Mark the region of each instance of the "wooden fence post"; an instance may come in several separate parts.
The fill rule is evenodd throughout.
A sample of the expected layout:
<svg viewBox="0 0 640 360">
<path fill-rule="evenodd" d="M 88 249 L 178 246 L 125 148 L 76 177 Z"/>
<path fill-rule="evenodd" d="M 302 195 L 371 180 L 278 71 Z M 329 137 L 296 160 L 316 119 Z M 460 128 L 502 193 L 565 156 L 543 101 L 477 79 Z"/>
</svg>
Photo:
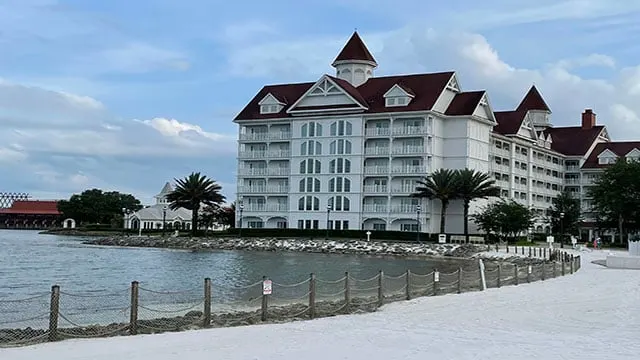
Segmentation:
<svg viewBox="0 0 640 360">
<path fill-rule="evenodd" d="M 509 253 L 509 245 L 507 241 L 506 249 L 506 253 Z"/>
<path fill-rule="evenodd" d="M 314 319 L 316 316 L 316 300 L 315 302 L 316 294 L 316 280 L 315 276 L 312 272 L 310 275 L 309 286 L 309 314 L 311 319 Z"/>
<path fill-rule="evenodd" d="M 500 288 L 501 286 L 501 271 L 502 263 L 498 264 L 497 273 L 497 287 Z"/>
<path fill-rule="evenodd" d="M 514 266 L 514 275 L 515 285 L 518 285 L 519 283 L 519 271 L 518 266 L 516 263 Z"/>
<path fill-rule="evenodd" d="M 411 300 L 411 273 L 409 269 L 407 269 L 406 274 L 406 290 L 405 288 L 406 296 L 406 300 Z"/>
<path fill-rule="evenodd" d="M 433 274 L 432 282 L 433 281 L 434 296 L 436 296 L 438 295 L 439 285 L 439 273 L 438 269 L 434 269 Z"/>
<path fill-rule="evenodd" d="M 547 256 L 547 248 L 543 248 L 543 256 L 546 260 Z"/>
<path fill-rule="evenodd" d="M 351 289 L 350 283 L 349 272 L 345 272 L 345 282 L 344 286 L 345 300 L 345 312 L 349 313 L 349 308 L 351 300 L 350 287 Z"/>
<path fill-rule="evenodd" d="M 557 262 L 555 261 L 553 261 L 553 278 L 556 278 L 557 276 Z"/>
<path fill-rule="evenodd" d="M 203 326 L 206 328 L 210 327 L 211 321 L 211 311 L 212 291 L 211 278 L 205 278 L 204 283 L 204 320 Z"/>
<path fill-rule="evenodd" d="M 531 281 L 532 267 L 532 265 L 528 265 L 527 268 L 527 283 L 530 283 Z"/>
<path fill-rule="evenodd" d="M 462 291 L 462 269 L 463 268 L 459 267 L 458 272 L 457 290 L 457 291 L 459 295 Z"/>
<path fill-rule="evenodd" d="M 57 285 L 53 285 L 51 289 L 50 311 L 49 318 L 49 328 L 48 341 L 56 341 L 57 339 L 58 319 L 59 315 L 60 293 L 60 287 Z"/>
<path fill-rule="evenodd" d="M 562 256 L 561 259 L 560 263 L 561 267 L 561 275 L 563 276 L 567 275 L 565 273 L 565 267 L 564 256 Z"/>
<path fill-rule="evenodd" d="M 378 305 L 379 307 L 383 305 L 384 301 L 383 282 L 384 278 L 384 274 L 382 270 L 379 271 L 378 280 Z"/>
<path fill-rule="evenodd" d="M 139 285 L 138 281 L 133 281 L 131 284 L 131 295 L 130 312 L 130 316 L 129 331 L 131 335 L 137 335 L 138 325 L 137 323 L 138 319 L 138 314 L 139 292 Z"/>
<path fill-rule="evenodd" d="M 268 295 L 263 293 L 265 292 L 263 291 L 261 309 L 261 321 L 263 321 L 263 322 L 267 320 L 268 304 Z M 267 279 L 267 276 L 263 276 L 263 285 L 264 287 L 264 283 Z"/>
<path fill-rule="evenodd" d="M 532 249 L 529 245 L 528 257 L 532 257 Z"/>
<path fill-rule="evenodd" d="M 525 255 L 525 247 L 523 246 L 521 246 L 521 251 L 522 255 Z"/>
<path fill-rule="evenodd" d="M 541 280 L 544 281 L 545 281 L 546 276 L 545 271 L 546 273 L 546 269 L 545 262 L 542 262 L 541 266 L 542 268 Z"/>
<path fill-rule="evenodd" d="M 575 260 L 573 255 L 571 255 L 570 264 L 570 274 L 573 274 L 575 271 L 574 267 L 575 263 Z"/>
</svg>

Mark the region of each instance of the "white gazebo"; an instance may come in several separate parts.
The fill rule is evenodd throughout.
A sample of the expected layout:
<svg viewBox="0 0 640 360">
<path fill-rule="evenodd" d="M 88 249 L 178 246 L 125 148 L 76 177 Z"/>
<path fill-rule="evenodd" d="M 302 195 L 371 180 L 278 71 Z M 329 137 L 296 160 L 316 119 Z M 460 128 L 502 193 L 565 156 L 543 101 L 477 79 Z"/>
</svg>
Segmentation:
<svg viewBox="0 0 640 360">
<path fill-rule="evenodd" d="M 124 214 L 124 227 L 127 229 L 162 229 L 165 223 L 167 230 L 190 230 L 192 218 L 191 210 L 180 208 L 175 210 L 169 209 L 169 203 L 166 198 L 168 194 L 172 192 L 173 188 L 171 184 L 167 182 L 162 189 L 160 193 L 155 196 L 156 204 L 144 208 L 136 212 Z"/>
</svg>

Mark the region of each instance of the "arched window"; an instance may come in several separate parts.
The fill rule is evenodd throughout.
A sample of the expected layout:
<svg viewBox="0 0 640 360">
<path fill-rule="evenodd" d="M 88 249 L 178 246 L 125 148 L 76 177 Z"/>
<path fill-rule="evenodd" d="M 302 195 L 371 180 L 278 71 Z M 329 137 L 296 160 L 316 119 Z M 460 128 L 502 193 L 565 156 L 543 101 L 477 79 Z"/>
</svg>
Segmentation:
<svg viewBox="0 0 640 360">
<path fill-rule="evenodd" d="M 342 155 L 345 154 L 351 154 L 352 152 L 352 146 L 351 141 L 347 140 L 343 140 L 341 139 L 339 140 L 335 140 L 330 143 L 330 154 L 335 155 L 333 154 L 338 154 Z"/>
<path fill-rule="evenodd" d="M 298 199 L 298 210 L 303 211 L 311 211 L 313 210 L 318 211 L 320 206 L 319 207 L 320 202 L 318 197 L 310 196 L 305 196 Z"/>
<path fill-rule="evenodd" d="M 329 166 L 329 172 L 332 173 L 350 173 L 351 171 L 351 164 L 350 160 L 341 158 L 331 160 Z"/>
<path fill-rule="evenodd" d="M 306 159 L 308 160 L 302 160 L 300 163 L 300 174 L 306 174 L 321 173 L 321 162 L 318 160 L 310 159 Z"/>
<path fill-rule="evenodd" d="M 309 177 L 301 180 L 300 179 L 299 186 L 299 192 L 320 192 L 320 180 L 316 178 Z"/>
<path fill-rule="evenodd" d="M 330 126 L 330 135 L 333 136 L 343 136 L 347 135 L 348 136 L 352 135 L 352 126 L 351 122 L 343 120 L 342 120 L 334 122 Z"/>
<path fill-rule="evenodd" d="M 350 211 L 350 200 L 345 196 L 334 196 L 336 197 L 331 197 L 329 200 L 329 205 L 332 211 Z"/>
<path fill-rule="evenodd" d="M 314 122 L 308 122 L 310 123 L 303 124 L 301 127 L 301 137 L 317 137 L 322 136 L 322 126 L 320 123 Z"/>
<path fill-rule="evenodd" d="M 301 145 L 300 155 L 321 155 L 322 153 L 322 145 L 319 141 L 310 140 L 308 141 L 304 141 Z"/>
<path fill-rule="evenodd" d="M 329 192 L 350 192 L 351 182 L 348 178 L 342 177 L 336 177 L 329 180 Z"/>
</svg>

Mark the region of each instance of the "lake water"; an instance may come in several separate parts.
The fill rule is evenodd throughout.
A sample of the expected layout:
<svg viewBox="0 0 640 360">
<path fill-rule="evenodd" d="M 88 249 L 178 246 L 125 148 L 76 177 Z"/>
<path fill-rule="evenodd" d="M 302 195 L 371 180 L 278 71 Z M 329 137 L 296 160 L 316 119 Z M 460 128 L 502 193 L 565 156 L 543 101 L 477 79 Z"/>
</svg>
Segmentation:
<svg viewBox="0 0 640 360">
<path fill-rule="evenodd" d="M 343 288 L 345 282 L 339 281 L 347 270 L 356 279 L 371 279 L 381 270 L 387 275 L 399 276 L 409 269 L 416 274 L 429 274 L 435 267 L 444 272 L 454 271 L 462 264 L 448 260 L 405 259 L 386 257 L 301 253 L 226 251 L 198 252 L 159 249 L 103 247 L 83 245 L 81 238 L 41 235 L 34 231 L 0 230 L 0 328 L 23 327 L 15 321 L 31 318 L 44 323 L 48 311 L 51 286 L 57 283 L 61 288 L 61 312 L 76 319 L 72 322 L 90 323 L 127 320 L 130 297 L 129 288 L 132 280 L 140 281 L 140 302 L 142 306 L 152 305 L 175 306 L 175 311 L 187 310 L 191 303 L 196 311 L 202 308 L 197 305 L 202 301 L 204 277 L 212 278 L 213 311 L 221 311 L 229 307 L 259 307 L 261 284 L 248 286 L 260 282 L 265 275 L 274 282 L 274 300 L 292 300 L 305 297 L 309 285 L 287 286 L 306 281 L 313 272 L 317 275 L 319 298 L 329 298 Z M 375 294 L 375 280 L 358 285 L 363 293 Z M 404 280 L 394 283 L 392 279 L 384 286 L 402 288 Z M 28 301 L 11 300 L 34 298 Z M 91 314 L 97 319 L 87 319 Z"/>
</svg>

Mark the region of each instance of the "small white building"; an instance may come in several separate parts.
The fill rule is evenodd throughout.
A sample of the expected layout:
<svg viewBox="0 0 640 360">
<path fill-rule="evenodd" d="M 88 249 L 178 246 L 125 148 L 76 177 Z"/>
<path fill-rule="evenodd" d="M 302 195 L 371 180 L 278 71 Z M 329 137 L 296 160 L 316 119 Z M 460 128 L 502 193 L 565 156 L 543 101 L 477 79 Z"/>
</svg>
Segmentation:
<svg viewBox="0 0 640 360">
<path fill-rule="evenodd" d="M 166 198 L 168 194 L 172 192 L 173 188 L 168 181 L 162 189 L 160 193 L 155 196 L 156 204 L 144 208 L 136 212 L 124 215 L 124 227 L 127 229 L 138 229 L 142 226 L 142 229 L 162 229 L 164 224 L 166 224 L 166 229 L 171 230 L 191 230 L 192 213 L 189 209 L 181 208 L 174 210 L 170 209 L 169 204 Z"/>
</svg>

